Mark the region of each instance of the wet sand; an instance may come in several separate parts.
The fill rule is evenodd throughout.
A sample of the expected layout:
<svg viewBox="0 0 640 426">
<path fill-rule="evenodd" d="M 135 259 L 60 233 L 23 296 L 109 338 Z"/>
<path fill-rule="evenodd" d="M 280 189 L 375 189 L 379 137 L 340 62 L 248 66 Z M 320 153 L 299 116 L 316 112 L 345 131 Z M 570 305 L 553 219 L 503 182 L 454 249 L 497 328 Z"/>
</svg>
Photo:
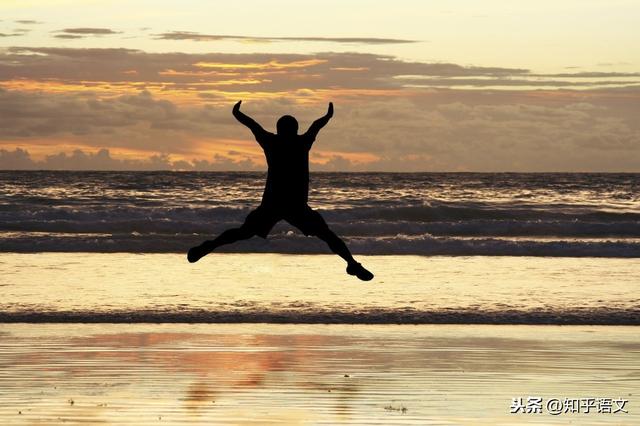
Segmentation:
<svg viewBox="0 0 640 426">
<path fill-rule="evenodd" d="M 377 275 L 372 282 L 364 283 L 346 274 L 344 262 L 335 255 L 211 254 L 195 264 L 188 264 L 184 254 L 82 253 L 40 253 L 28 254 L 2 253 L 0 257 L 0 322 L 184 322 L 399 323 L 446 323 L 640 325 L 640 259 L 546 258 L 525 257 L 359 256 L 359 260 Z"/>
<path fill-rule="evenodd" d="M 304 424 L 411 424 L 464 425 L 569 424 L 592 425 L 603 424 L 640 425 L 640 341 L 637 327 L 590 326 L 458 325 L 318 325 L 228 324 L 0 324 L 0 425 L 78 424 Z M 512 398 L 532 396 L 547 398 L 627 398 L 626 414 L 558 414 L 509 414 Z"/>
</svg>

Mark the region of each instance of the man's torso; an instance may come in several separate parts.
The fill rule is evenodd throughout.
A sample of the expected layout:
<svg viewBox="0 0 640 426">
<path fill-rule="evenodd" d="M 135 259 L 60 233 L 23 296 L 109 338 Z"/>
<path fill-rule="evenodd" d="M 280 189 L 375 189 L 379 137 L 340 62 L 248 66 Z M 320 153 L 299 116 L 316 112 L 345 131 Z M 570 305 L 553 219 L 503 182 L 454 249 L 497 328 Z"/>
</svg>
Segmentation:
<svg viewBox="0 0 640 426">
<path fill-rule="evenodd" d="M 309 179 L 309 146 L 304 135 L 298 135 L 285 139 L 270 133 L 261 144 L 265 152 L 268 168 L 268 174 L 262 201 L 262 205 L 269 205 L 281 209 L 286 209 L 307 204 L 308 199 Z"/>
</svg>

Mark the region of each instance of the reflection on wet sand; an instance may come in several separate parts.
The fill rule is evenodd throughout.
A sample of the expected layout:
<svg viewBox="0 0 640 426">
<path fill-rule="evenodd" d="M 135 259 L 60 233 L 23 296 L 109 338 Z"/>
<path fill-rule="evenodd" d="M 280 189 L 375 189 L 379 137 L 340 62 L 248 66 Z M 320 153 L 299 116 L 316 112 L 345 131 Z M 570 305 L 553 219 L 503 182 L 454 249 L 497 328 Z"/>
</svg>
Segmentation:
<svg viewBox="0 0 640 426">
<path fill-rule="evenodd" d="M 529 422 L 551 424 L 638 424 L 640 418 L 636 397 L 640 388 L 640 346 L 636 327 L 481 326 L 431 325 L 414 326 L 217 324 L 213 325 L 109 325 L 55 324 L 49 325 L 3 324 L 0 335 L 0 424 L 149 424 L 153 423 L 240 424 L 274 422 L 314 424 L 362 423 L 401 424 L 519 424 Z M 509 414 L 510 398 L 533 395 L 549 397 L 626 397 L 629 414 L 585 414 L 560 416 Z"/>
</svg>

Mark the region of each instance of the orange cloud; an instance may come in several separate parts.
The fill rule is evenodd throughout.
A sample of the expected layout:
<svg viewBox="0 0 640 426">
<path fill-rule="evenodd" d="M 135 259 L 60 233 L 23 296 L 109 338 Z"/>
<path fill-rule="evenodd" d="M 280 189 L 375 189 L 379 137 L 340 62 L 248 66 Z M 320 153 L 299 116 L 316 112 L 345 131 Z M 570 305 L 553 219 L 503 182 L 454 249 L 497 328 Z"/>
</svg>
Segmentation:
<svg viewBox="0 0 640 426">
<path fill-rule="evenodd" d="M 370 68 L 366 67 L 331 67 L 330 70 L 337 71 L 345 71 L 354 72 L 365 71 L 369 71 Z"/>
<path fill-rule="evenodd" d="M 0 89 L 28 92 L 59 94 L 80 94 L 84 93 L 94 95 L 101 99 L 125 95 L 135 95 L 147 90 L 155 98 L 167 100 L 179 105 L 196 105 L 206 103 L 227 103 L 238 100 L 264 100 L 289 99 L 296 104 L 310 104 L 321 102 L 352 99 L 357 100 L 362 97 L 385 97 L 410 96 L 417 91 L 402 89 L 347 89 L 343 88 L 313 89 L 302 88 L 288 91 L 242 91 L 220 90 L 219 87 L 228 87 L 242 85 L 257 85 L 270 81 L 247 78 L 183 84 L 172 82 L 139 82 L 121 81 L 117 82 L 93 81 L 68 82 L 57 80 L 40 80 L 20 79 L 5 81 L 0 81 Z M 180 73 L 169 70 L 162 75 L 180 75 Z M 320 77 L 315 74 L 298 78 L 312 79 Z"/>
<path fill-rule="evenodd" d="M 195 76 L 200 77 L 204 76 L 229 77 L 233 77 L 241 75 L 239 72 L 231 72 L 209 71 L 179 71 L 172 69 L 166 69 L 158 72 L 159 75 L 166 76 Z"/>
<path fill-rule="evenodd" d="M 277 69 L 275 70 L 289 69 L 306 68 L 325 63 L 328 61 L 324 59 L 309 59 L 307 60 L 302 60 L 285 63 L 274 60 L 264 63 L 229 63 L 207 62 L 197 62 L 192 65 L 194 66 L 203 68 L 230 69 L 255 69 L 264 70 Z"/>
</svg>

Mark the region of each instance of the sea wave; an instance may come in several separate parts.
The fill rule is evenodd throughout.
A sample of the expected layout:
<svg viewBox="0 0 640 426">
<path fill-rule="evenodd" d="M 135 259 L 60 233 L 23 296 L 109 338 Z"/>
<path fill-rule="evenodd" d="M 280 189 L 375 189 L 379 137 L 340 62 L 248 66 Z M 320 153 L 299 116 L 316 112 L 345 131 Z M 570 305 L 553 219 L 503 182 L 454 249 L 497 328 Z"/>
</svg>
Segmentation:
<svg viewBox="0 0 640 426">
<path fill-rule="evenodd" d="M 558 239 L 490 238 L 468 238 L 397 234 L 393 236 L 377 237 L 350 237 L 345 239 L 353 253 L 360 254 L 383 255 L 401 254 L 432 255 L 534 256 L 577 257 L 608 257 L 631 258 L 640 257 L 640 241 L 633 239 Z M 202 242 L 205 236 L 189 234 L 95 234 L 5 233 L 0 235 L 0 252 L 122 252 L 145 253 L 175 253 L 186 252 L 189 248 Z M 287 231 L 277 233 L 265 240 L 257 237 L 219 248 L 218 252 L 235 253 L 276 253 L 325 254 L 329 252 L 326 244 L 318 239 Z"/>
<path fill-rule="evenodd" d="M 329 224 L 346 235 L 391 235 L 401 233 L 407 234 L 508 236 L 529 235 L 590 236 L 640 237 L 640 212 L 618 211 L 603 211 L 575 206 L 560 208 L 556 206 L 537 206 L 533 207 L 515 206 L 499 208 L 488 205 L 449 204 L 396 207 L 383 206 L 342 209 L 318 209 Z M 84 208 L 12 208 L 0 206 L 0 231 L 84 233 L 88 232 L 119 233 L 133 232 L 144 233 L 210 233 L 240 225 L 251 209 L 223 207 L 205 208 L 122 207 L 118 206 L 95 208 L 89 206 Z"/>
<path fill-rule="evenodd" d="M 319 211 L 333 230 L 346 239 L 355 252 L 377 254 L 446 254 L 637 257 L 639 249 L 635 240 L 640 238 L 640 174 L 603 174 L 399 173 L 312 173 L 311 206 Z M 82 172 L 41 172 L 0 172 L 0 252 L 19 251 L 71 251 L 180 252 L 227 229 L 240 226 L 249 212 L 259 204 L 265 173 Z M 287 224 L 277 224 L 267 242 L 255 239 L 223 249 L 229 251 L 325 253 L 324 243 L 303 238 Z"/>
</svg>

